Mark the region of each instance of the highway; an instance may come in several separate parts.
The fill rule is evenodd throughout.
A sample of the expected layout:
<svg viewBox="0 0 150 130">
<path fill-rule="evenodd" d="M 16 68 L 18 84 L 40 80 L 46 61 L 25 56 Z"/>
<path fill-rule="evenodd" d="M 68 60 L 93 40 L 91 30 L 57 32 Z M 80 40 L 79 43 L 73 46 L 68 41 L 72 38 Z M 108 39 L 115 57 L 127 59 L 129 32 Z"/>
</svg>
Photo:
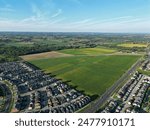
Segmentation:
<svg viewBox="0 0 150 130">
<path fill-rule="evenodd" d="M 123 74 L 121 78 L 116 82 L 112 85 L 113 86 L 109 88 L 103 95 L 99 97 L 100 98 L 95 101 L 96 102 L 91 102 L 91 105 L 90 103 L 88 108 L 87 106 L 87 109 L 84 110 L 83 113 L 93 113 L 97 112 L 104 103 L 108 100 L 118 87 L 120 87 L 121 84 L 126 80 L 127 80 L 130 75 L 134 72 L 135 72 L 137 67 L 141 65 L 142 61 L 143 60 L 139 59 L 125 74 Z"/>
</svg>

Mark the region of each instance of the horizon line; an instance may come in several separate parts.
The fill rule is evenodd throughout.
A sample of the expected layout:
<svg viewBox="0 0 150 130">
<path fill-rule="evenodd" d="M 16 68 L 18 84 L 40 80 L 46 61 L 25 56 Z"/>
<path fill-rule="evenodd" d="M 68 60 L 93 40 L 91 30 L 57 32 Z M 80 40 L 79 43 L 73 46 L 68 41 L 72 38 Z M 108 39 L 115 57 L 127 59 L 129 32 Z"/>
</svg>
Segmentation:
<svg viewBox="0 0 150 130">
<path fill-rule="evenodd" d="M 0 33 L 101 33 L 105 34 L 103 33 L 108 34 L 150 34 L 150 32 L 100 32 L 94 31 L 96 32 L 90 31 L 92 32 L 88 31 L 90 32 L 82 31 L 0 31 Z"/>
</svg>

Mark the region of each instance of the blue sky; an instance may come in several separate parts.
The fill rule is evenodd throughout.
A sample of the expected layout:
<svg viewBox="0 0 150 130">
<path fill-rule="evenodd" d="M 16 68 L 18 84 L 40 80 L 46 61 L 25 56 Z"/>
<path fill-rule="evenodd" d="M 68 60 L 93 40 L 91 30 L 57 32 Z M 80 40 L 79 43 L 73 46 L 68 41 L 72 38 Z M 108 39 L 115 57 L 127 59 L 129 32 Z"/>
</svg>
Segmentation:
<svg viewBox="0 0 150 130">
<path fill-rule="evenodd" d="M 50 32 L 134 32 L 145 33 L 150 32 L 150 0 L 0 0 L 0 31 L 34 31 L 41 32 L 39 31 Z"/>
</svg>

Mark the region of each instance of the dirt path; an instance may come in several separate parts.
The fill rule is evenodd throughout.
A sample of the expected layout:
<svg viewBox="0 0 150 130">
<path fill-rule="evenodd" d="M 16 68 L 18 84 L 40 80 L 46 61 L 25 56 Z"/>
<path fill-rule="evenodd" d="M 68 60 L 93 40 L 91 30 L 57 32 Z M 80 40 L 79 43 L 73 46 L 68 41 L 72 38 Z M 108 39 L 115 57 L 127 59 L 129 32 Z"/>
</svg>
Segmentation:
<svg viewBox="0 0 150 130">
<path fill-rule="evenodd" d="M 66 54 L 54 51 L 50 51 L 52 52 L 48 52 L 35 54 L 28 55 L 20 56 L 21 58 L 27 61 L 39 59 L 50 58 L 54 58 L 65 57 L 74 56 L 70 54 Z"/>
</svg>

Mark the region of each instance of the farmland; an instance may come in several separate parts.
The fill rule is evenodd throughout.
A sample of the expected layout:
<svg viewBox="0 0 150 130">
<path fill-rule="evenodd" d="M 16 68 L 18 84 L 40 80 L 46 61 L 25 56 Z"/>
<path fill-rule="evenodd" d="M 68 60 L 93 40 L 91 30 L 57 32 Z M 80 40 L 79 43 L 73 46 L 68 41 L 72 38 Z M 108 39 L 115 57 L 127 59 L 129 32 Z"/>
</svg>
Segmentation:
<svg viewBox="0 0 150 130">
<path fill-rule="evenodd" d="M 69 49 L 61 50 L 60 52 L 68 54 L 79 55 L 96 55 L 107 54 L 111 54 L 116 52 L 118 50 L 113 49 L 103 48 L 84 48 L 82 49 Z"/>
<path fill-rule="evenodd" d="M 122 56 L 113 55 L 107 56 L 103 55 L 99 56 L 89 56 L 86 55 L 82 56 L 67 57 L 57 58 L 52 58 L 33 60 L 29 62 L 31 63 L 45 71 L 47 73 L 51 73 L 57 77 L 62 79 L 64 81 L 70 81 L 70 84 L 76 86 L 78 90 L 81 90 L 90 95 L 100 95 L 104 93 L 118 78 L 138 60 L 139 56 L 127 56 L 120 55 Z M 72 53 L 74 53 L 73 50 Z"/>
<path fill-rule="evenodd" d="M 145 44 L 141 44 L 143 43 L 139 44 L 127 43 L 123 43 L 125 44 L 118 44 L 118 46 L 127 48 L 131 48 L 135 47 L 140 48 L 145 48 L 149 45 Z"/>
<path fill-rule="evenodd" d="M 25 60 L 33 60 L 47 58 L 54 58 L 63 57 L 72 56 L 72 55 L 60 53 L 55 51 L 51 51 L 53 52 L 47 52 L 43 53 L 33 54 L 22 56 L 20 57 L 23 58 Z"/>
<path fill-rule="evenodd" d="M 33 60 L 39 59 L 52 58 L 68 57 L 69 56 L 86 56 L 84 55 L 93 56 L 101 55 L 105 54 L 103 55 L 107 54 L 106 55 L 113 54 L 118 51 L 114 49 L 104 48 L 83 48 L 81 49 L 66 49 L 59 51 L 43 52 L 45 53 L 43 53 L 34 54 L 19 56 L 23 59 L 28 61 Z"/>
<path fill-rule="evenodd" d="M 148 58 L 149 43 L 149 38 L 144 35 L 116 34 L 111 34 L 69 33 L 6 33 L 2 33 L 0 37 L 0 77 L 1 83 L 7 88 L 11 82 L 13 86 L 9 88 L 12 94 L 5 95 L 5 97 L 0 99 L 0 111 L 9 112 L 11 107 L 12 112 L 53 112 L 51 113 L 60 112 L 95 112 L 105 106 L 112 97 L 122 86 L 129 79 L 135 74 L 137 70 L 143 74 L 149 75 L 149 71 L 144 71 L 148 69 L 142 69 L 141 65 L 145 58 Z M 12 96 L 11 100 L 7 101 L 7 96 Z M 147 99 L 143 101 L 147 104 Z M 7 104 L 6 108 L 3 104 Z M 144 110 L 148 108 L 144 106 Z"/>
</svg>

